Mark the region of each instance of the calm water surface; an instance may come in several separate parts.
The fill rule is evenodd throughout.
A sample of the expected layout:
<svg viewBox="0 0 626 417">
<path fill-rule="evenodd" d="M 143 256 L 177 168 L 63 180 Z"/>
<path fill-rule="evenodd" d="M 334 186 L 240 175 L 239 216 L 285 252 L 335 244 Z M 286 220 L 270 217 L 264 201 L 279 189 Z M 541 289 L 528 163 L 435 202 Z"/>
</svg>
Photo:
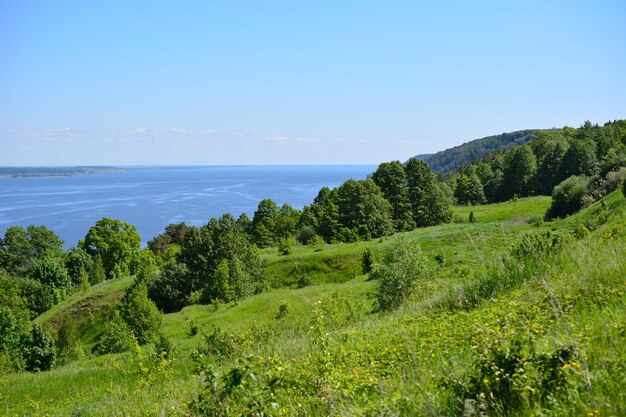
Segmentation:
<svg viewBox="0 0 626 417">
<path fill-rule="evenodd" d="M 270 197 L 280 205 L 287 203 L 299 209 L 310 203 L 323 186 L 336 187 L 349 178 L 363 179 L 375 169 L 375 166 L 270 166 L 169 168 L 165 167 L 135 168 L 126 171 L 54 178 L 18 178 L 0 179 L 0 232 L 3 236 L 7 228 L 16 225 L 44 224 L 58 234 L 65 242 L 65 248 L 73 246 L 84 237 L 90 227 L 102 217 L 112 217 L 134 224 L 145 242 L 162 231 L 167 224 L 183 222 L 196 226 L 204 224 L 211 218 L 229 212 L 237 216 L 245 211 L 251 218 L 260 200 Z"/>
</svg>

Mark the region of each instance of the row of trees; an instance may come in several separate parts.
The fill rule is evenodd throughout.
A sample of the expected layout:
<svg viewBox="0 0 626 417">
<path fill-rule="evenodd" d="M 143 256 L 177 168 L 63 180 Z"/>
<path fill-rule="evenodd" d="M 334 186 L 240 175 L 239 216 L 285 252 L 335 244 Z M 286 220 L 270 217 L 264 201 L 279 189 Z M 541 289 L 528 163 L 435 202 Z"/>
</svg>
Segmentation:
<svg viewBox="0 0 626 417">
<path fill-rule="evenodd" d="M 261 201 L 251 220 L 243 213 L 236 222 L 253 243 L 259 247 L 280 246 L 282 242 L 296 239 L 305 245 L 314 242 L 351 242 L 389 235 L 397 231 L 407 231 L 415 228 L 439 224 L 449 221 L 451 216 L 448 199 L 440 187 L 436 177 L 425 162 L 412 160 L 405 166 L 398 161 L 382 163 L 369 179 L 359 181 L 351 179 L 334 189 L 323 187 L 313 201 L 301 210 L 297 210 L 287 204 L 280 206 L 268 198 Z M 176 240 L 172 231 L 182 225 L 170 225 L 166 231 L 152 240 L 148 246 L 156 252 L 162 252 L 168 244 Z"/>
<path fill-rule="evenodd" d="M 453 191 L 456 201 L 460 204 L 482 204 L 488 202 L 506 201 L 514 196 L 551 195 L 556 186 L 571 177 L 586 177 L 591 184 L 596 185 L 611 172 L 615 172 L 626 165 L 626 121 L 607 122 L 604 126 L 592 125 L 589 121 L 577 129 L 568 127 L 534 132 L 536 138 L 524 145 L 515 147 L 506 151 L 491 154 L 483 160 L 464 166 L 460 172 L 447 176 L 447 182 Z"/>
</svg>

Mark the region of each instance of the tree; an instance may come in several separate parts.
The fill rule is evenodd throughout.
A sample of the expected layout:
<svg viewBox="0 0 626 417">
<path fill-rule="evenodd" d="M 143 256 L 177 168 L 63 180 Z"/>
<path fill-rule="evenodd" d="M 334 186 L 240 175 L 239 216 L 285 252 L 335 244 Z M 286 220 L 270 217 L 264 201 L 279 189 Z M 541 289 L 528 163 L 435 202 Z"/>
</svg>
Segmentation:
<svg viewBox="0 0 626 417">
<path fill-rule="evenodd" d="M 91 285 L 98 284 L 106 279 L 106 272 L 103 265 L 102 258 L 98 253 L 94 258 L 93 268 L 89 277 L 89 281 Z"/>
<path fill-rule="evenodd" d="M 183 222 L 175 224 L 170 224 L 165 228 L 165 232 L 156 236 L 148 242 L 148 248 L 156 254 L 160 255 L 164 254 L 168 247 L 173 244 L 180 245 L 189 227 Z"/>
<path fill-rule="evenodd" d="M 530 146 L 526 145 L 513 148 L 506 153 L 505 157 L 503 174 L 502 195 L 504 200 L 510 199 L 513 195 L 526 196 L 530 195 L 532 191 L 533 182 L 537 167 L 536 164 L 536 158 Z"/>
<path fill-rule="evenodd" d="M 598 165 L 595 153 L 595 147 L 592 141 L 585 140 L 574 140 L 563 156 L 561 167 L 560 178 L 563 179 L 573 176 L 582 175 L 590 176 L 597 173 Z"/>
<path fill-rule="evenodd" d="M 109 218 L 103 218 L 90 228 L 83 243 L 83 249 L 92 256 L 98 255 L 102 258 L 102 262 L 108 278 L 110 278 L 115 266 L 125 264 L 127 267 L 132 265 L 140 249 L 141 238 L 137 232 L 136 227 L 122 221 Z"/>
<path fill-rule="evenodd" d="M 165 264 L 159 277 L 150 283 L 148 290 L 149 297 L 156 305 L 161 310 L 166 313 L 178 311 L 187 305 L 187 301 L 190 294 L 199 288 L 194 287 L 189 277 L 189 272 L 185 264 L 170 261 Z"/>
<path fill-rule="evenodd" d="M 29 338 L 29 334 L 27 330 L 27 325 L 28 321 L 24 318 L 20 318 L 18 312 L 17 314 L 7 306 L 0 304 L 0 364 L 7 364 L 9 369 L 16 371 L 22 370 L 24 366 L 23 352 L 23 348 L 28 342 Z"/>
<path fill-rule="evenodd" d="M 153 301 L 148 298 L 148 289 L 146 283 L 143 279 L 136 279 L 123 298 L 120 307 L 120 316 L 126 323 L 136 338 L 139 344 L 143 344 L 153 340 L 160 328 L 162 323 L 162 315 Z"/>
<path fill-rule="evenodd" d="M 573 176 L 558 184 L 554 189 L 552 195 L 552 203 L 546 214 L 546 218 L 550 219 L 558 217 L 564 217 L 573 213 L 582 208 L 583 204 L 582 198 L 588 194 L 589 178 L 582 176 Z"/>
<path fill-rule="evenodd" d="M 373 271 L 375 262 L 374 255 L 372 251 L 368 246 L 363 253 L 362 258 L 362 272 L 363 274 L 367 274 Z"/>
<path fill-rule="evenodd" d="M 228 281 L 236 300 L 260 291 L 264 284 L 264 272 L 261 260 L 256 246 L 250 242 L 249 236 L 243 231 L 241 225 L 228 213 L 218 219 L 212 218 L 208 224 L 199 228 L 191 227 L 181 245 L 177 259 L 179 263 L 166 263 L 162 275 L 149 287 L 150 298 L 154 300 L 159 308 L 167 312 L 178 310 L 186 305 L 188 297 L 194 292 L 202 290 L 207 299 L 219 298 L 216 281 L 216 269 L 226 259 L 229 271 Z"/>
<path fill-rule="evenodd" d="M 427 262 L 417 242 L 408 240 L 401 238 L 388 250 L 383 259 L 381 264 L 372 274 L 372 279 L 378 280 L 378 291 L 376 296 L 379 307 L 383 310 L 390 310 L 396 308 L 413 294 L 420 280 L 425 279 L 428 273 Z"/>
<path fill-rule="evenodd" d="M 51 369 L 54 364 L 56 356 L 56 350 L 53 337 L 44 328 L 37 324 L 34 324 L 32 328 L 30 341 L 28 345 L 25 349 L 25 370 L 33 372 L 46 371 Z"/>
<path fill-rule="evenodd" d="M 457 179 L 456 188 L 454 194 L 459 204 L 473 204 L 471 205 L 483 204 L 487 201 L 483 190 L 483 186 L 478 176 L 474 173 L 469 175 L 461 174 Z"/>
<path fill-rule="evenodd" d="M 274 245 L 277 242 L 275 233 L 279 216 L 278 208 L 275 202 L 270 199 L 265 199 L 259 202 L 258 207 L 254 214 L 252 222 L 252 233 L 254 241 L 261 248 Z"/>
<path fill-rule="evenodd" d="M 406 170 L 409 198 L 411 202 L 414 221 L 418 227 L 430 226 L 440 224 L 449 221 L 452 214 L 444 194 L 437 185 L 437 181 L 429 166 L 425 162 L 412 159 L 407 164 Z"/>
<path fill-rule="evenodd" d="M 69 277 L 66 269 L 61 260 L 50 256 L 46 256 L 34 267 L 31 275 L 33 279 L 39 282 L 45 287 L 49 289 L 54 295 L 54 302 L 57 303 L 63 300 L 66 296 L 70 294 L 72 290 L 72 283 Z"/>
<path fill-rule="evenodd" d="M 68 251 L 65 261 L 65 266 L 69 276 L 74 286 L 78 288 L 83 284 L 83 280 L 85 276 L 89 277 L 93 273 L 94 262 L 90 255 L 80 247 L 75 247 Z"/>
<path fill-rule="evenodd" d="M 379 186 L 385 198 L 391 205 L 391 212 L 395 230 L 400 231 L 412 230 L 415 226 L 411 210 L 411 205 L 409 200 L 406 175 L 404 166 L 398 161 L 381 163 L 372 176 L 373 181 Z"/>
<path fill-rule="evenodd" d="M 34 265 L 46 255 L 54 257 L 63 257 L 63 251 L 62 246 L 63 242 L 55 233 L 44 226 L 38 226 L 30 225 L 25 229 L 18 226 L 9 227 L 6 231 L 1 245 L 3 250 L 1 251 L 0 266 L 13 275 L 26 275 Z"/>
<path fill-rule="evenodd" d="M 343 227 L 353 230 L 363 239 L 375 238 L 391 234 L 393 231 L 393 222 L 391 216 L 391 205 L 384 197 L 379 187 L 371 180 L 363 180 L 361 181 L 349 180 L 337 188 L 335 198 L 339 216 L 339 222 Z"/>
<path fill-rule="evenodd" d="M 303 208 L 299 223 L 297 228 L 302 228 L 306 226 L 312 227 L 317 235 L 321 236 L 326 242 L 331 242 L 338 233 L 341 226 L 339 223 L 339 215 L 337 206 L 335 202 L 336 190 L 331 191 L 328 187 L 323 187 L 318 193 L 312 204 Z"/>
<path fill-rule="evenodd" d="M 549 140 L 534 145 L 534 152 L 537 157 L 537 170 L 535 180 L 536 184 L 535 187 L 537 192 L 544 195 L 551 193 L 555 185 L 560 182 L 560 172 L 563 158 L 567 148 L 564 140 Z"/>
</svg>

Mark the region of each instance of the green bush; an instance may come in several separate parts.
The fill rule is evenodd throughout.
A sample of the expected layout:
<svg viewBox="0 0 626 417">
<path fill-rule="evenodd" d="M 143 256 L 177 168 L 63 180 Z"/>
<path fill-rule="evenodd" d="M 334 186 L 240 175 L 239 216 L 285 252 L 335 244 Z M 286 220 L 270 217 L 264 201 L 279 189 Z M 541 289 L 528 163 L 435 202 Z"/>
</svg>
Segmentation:
<svg viewBox="0 0 626 417">
<path fill-rule="evenodd" d="M 550 396 L 565 386 L 568 366 L 580 366 L 576 360 L 574 350 L 569 347 L 561 347 L 549 353 L 539 353 L 532 337 L 520 337 L 503 330 L 494 332 L 493 330 L 484 335 L 484 346 L 477 350 L 477 357 L 471 368 L 461 379 L 447 378 L 440 381 L 441 386 L 453 392 L 452 414 L 467 415 L 508 415 L 525 410 L 531 410 L 537 405 L 550 401 Z M 527 415 L 535 415 L 531 412 Z"/>
<path fill-rule="evenodd" d="M 383 259 L 381 266 L 372 273 L 372 279 L 378 280 L 378 292 L 376 296 L 379 307 L 383 310 L 388 310 L 396 308 L 412 295 L 420 279 L 425 278 L 428 273 L 427 262 L 417 242 L 407 240 L 403 238 L 399 238 L 396 242 L 394 246 L 388 251 Z"/>
<path fill-rule="evenodd" d="M 120 353 L 129 350 L 132 346 L 134 342 L 134 337 L 125 321 L 121 318 L 119 312 L 115 311 L 111 319 L 106 322 L 104 331 L 100 337 L 94 350 L 99 354 Z"/>
<path fill-rule="evenodd" d="M 372 272 L 373 271 L 375 262 L 374 255 L 370 248 L 368 246 L 363 253 L 362 258 L 362 273 L 365 274 Z"/>
<path fill-rule="evenodd" d="M 583 198 L 588 194 L 589 180 L 586 176 L 572 176 L 563 181 L 555 187 L 552 193 L 552 203 L 546 214 L 546 219 L 561 218 L 565 217 L 579 210 L 583 207 Z"/>
<path fill-rule="evenodd" d="M 148 291 L 147 286 L 144 280 L 139 279 L 134 282 L 127 292 L 121 303 L 120 310 L 120 316 L 126 323 L 136 338 L 139 344 L 144 344 L 152 340 L 159 330 L 162 323 L 162 315 L 153 301 L 148 298 Z"/>
<path fill-rule="evenodd" d="M 285 302 L 279 305 L 278 311 L 275 317 L 277 319 L 281 319 L 288 315 L 289 311 L 289 304 Z"/>
<path fill-rule="evenodd" d="M 51 369 L 54 365 L 56 357 L 56 349 L 53 338 L 44 328 L 37 324 L 34 324 L 31 331 L 31 339 L 29 344 L 24 348 L 25 366 L 25 370 L 33 372 L 46 371 Z"/>
</svg>

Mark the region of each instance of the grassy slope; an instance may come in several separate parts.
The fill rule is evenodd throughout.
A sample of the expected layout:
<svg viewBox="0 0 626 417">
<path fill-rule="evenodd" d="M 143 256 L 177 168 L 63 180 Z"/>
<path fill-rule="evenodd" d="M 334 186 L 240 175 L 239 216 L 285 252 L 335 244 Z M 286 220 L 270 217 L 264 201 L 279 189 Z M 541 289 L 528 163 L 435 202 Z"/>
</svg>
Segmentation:
<svg viewBox="0 0 626 417">
<path fill-rule="evenodd" d="M 544 309 L 546 303 L 545 288 L 535 285 L 514 288 L 470 311 L 431 307 L 445 304 L 441 299 L 457 299 L 467 285 L 479 277 L 469 270 L 479 270 L 515 239 L 515 235 L 531 228 L 525 221 L 544 212 L 549 201 L 543 197 L 489 206 L 455 209 L 459 217 L 466 217 L 472 209 L 479 223 L 445 225 L 406 233 L 407 238 L 419 240 L 428 256 L 443 254 L 446 263 L 429 281 L 424 283 L 417 298 L 399 311 L 388 315 L 366 313 L 371 305 L 368 295 L 375 285 L 359 275 L 361 253 L 367 245 L 379 252 L 397 237 L 348 245 L 326 245 L 318 248 L 297 247 L 291 256 L 281 256 L 265 250 L 269 273 L 278 282 L 291 283 L 297 263 L 299 273 L 303 270 L 318 284 L 302 289 L 279 289 L 252 297 L 235 305 L 223 306 L 216 311 L 206 306 L 193 306 L 165 317 L 165 331 L 178 345 L 176 371 L 167 384 L 142 385 L 133 369 L 129 354 L 84 359 L 43 374 L 5 376 L 0 384 L 0 399 L 16 412 L 40 414 L 65 415 L 82 410 L 105 415 L 129 413 L 143 408 L 147 415 L 159 413 L 163 407 L 176 413 L 197 388 L 195 379 L 190 376 L 192 364 L 188 353 L 201 342 L 201 336 L 188 337 L 186 333 L 192 319 L 205 332 L 210 332 L 213 325 L 228 329 L 245 329 L 252 324 L 271 327 L 274 336 L 257 352 L 271 352 L 289 361 L 312 348 L 308 327 L 318 299 L 338 291 L 347 300 L 359 300 L 364 307 L 359 319 L 338 332 L 354 334 L 353 339 L 340 340 L 337 346 L 365 353 L 373 360 L 380 359 L 387 346 L 396 346 L 406 354 L 407 348 L 426 365 L 408 373 L 425 381 L 419 392 L 414 392 L 416 387 L 401 382 L 406 377 L 380 376 L 371 365 L 362 369 L 378 379 L 385 394 L 409 394 L 416 399 L 409 405 L 424 412 L 425 407 L 440 407 L 441 403 L 423 396 L 423 389 L 436 391 L 434 375 L 450 373 L 450 357 L 457 365 L 452 372 L 462 373 L 463 363 L 471 361 L 471 342 L 481 339 L 477 329 L 508 320 L 518 326 L 533 315 L 555 340 L 566 334 L 562 321 L 547 319 L 554 313 Z M 611 289 L 622 282 L 624 273 L 624 239 L 604 239 L 613 230 L 603 225 L 589 239 L 590 244 L 575 248 L 551 267 L 554 273 L 548 275 L 556 293 L 573 306 L 572 321 L 605 342 L 589 349 L 590 358 L 599 360 L 613 340 L 610 326 L 624 326 L 624 301 L 610 291 L 606 294 L 592 290 L 600 280 L 603 288 Z M 74 315 L 84 300 L 102 300 L 102 294 L 119 293 L 128 282 L 99 284 L 83 296 L 77 295 L 40 318 L 41 322 L 56 323 L 65 313 Z M 545 225 L 549 227 L 571 228 L 596 216 L 599 209 L 598 205 L 566 220 Z M 600 305 L 614 304 L 607 316 L 599 309 L 579 301 L 591 297 L 601 300 Z M 345 413 L 358 414 L 363 411 L 357 402 L 352 403 L 338 395 Z M 274 317 L 281 303 L 289 303 L 288 316 L 279 320 Z M 623 205 L 621 196 L 614 194 L 608 199 L 610 205 Z M 614 348 L 610 356 L 617 361 L 624 352 Z M 412 359 L 399 357 L 395 365 Z M 621 394 L 615 393 L 608 399 L 614 402 Z M 608 383 L 607 393 L 615 387 Z M 385 405 L 397 408 L 397 402 Z M 354 362 L 355 369 L 361 369 L 360 364 Z"/>
</svg>

